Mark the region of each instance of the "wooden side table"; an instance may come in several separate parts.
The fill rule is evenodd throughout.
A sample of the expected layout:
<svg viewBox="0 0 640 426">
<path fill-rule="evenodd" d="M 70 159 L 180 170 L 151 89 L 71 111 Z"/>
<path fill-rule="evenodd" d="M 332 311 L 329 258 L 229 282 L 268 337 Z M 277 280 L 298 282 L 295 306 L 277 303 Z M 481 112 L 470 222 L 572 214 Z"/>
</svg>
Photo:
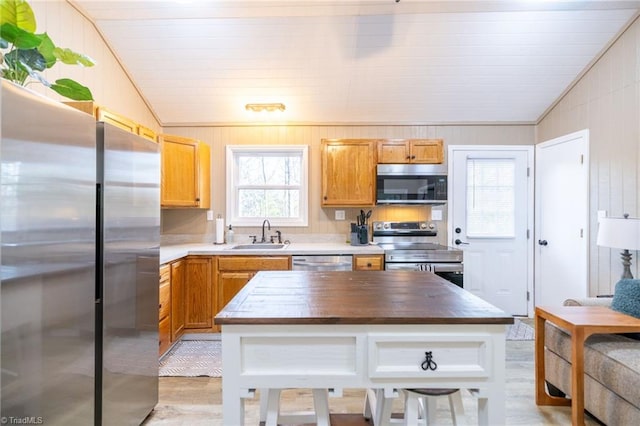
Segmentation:
<svg viewBox="0 0 640 426">
<path fill-rule="evenodd" d="M 620 313 L 604 306 L 564 306 L 560 307 L 535 307 L 535 353 L 536 401 L 537 405 L 572 405 L 572 425 L 584 425 L 584 342 L 590 335 L 635 332 L 640 332 L 640 319 Z M 569 332 L 571 336 L 571 374 L 571 399 L 549 396 L 545 389 L 545 368 L 544 357 L 545 335 L 545 321 L 549 321 Z"/>
</svg>

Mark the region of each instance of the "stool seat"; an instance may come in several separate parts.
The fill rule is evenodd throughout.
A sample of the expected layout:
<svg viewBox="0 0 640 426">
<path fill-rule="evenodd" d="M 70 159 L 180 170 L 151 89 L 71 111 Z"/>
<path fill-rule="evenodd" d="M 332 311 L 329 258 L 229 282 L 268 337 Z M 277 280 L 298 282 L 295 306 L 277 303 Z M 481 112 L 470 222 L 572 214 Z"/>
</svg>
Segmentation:
<svg viewBox="0 0 640 426">
<path fill-rule="evenodd" d="M 413 392 L 424 395 L 431 396 L 444 396 L 452 394 L 459 391 L 459 389 L 437 388 L 416 388 L 414 389 L 405 389 L 408 391 Z"/>
<path fill-rule="evenodd" d="M 448 396 L 453 425 L 457 425 L 460 417 L 464 415 L 464 409 L 460 389 L 450 388 L 416 388 L 414 389 L 401 389 L 400 392 L 404 394 L 405 399 L 404 404 L 404 417 L 401 423 L 406 426 L 421 425 L 434 425 L 436 418 L 436 397 Z M 366 418 L 374 418 L 373 422 L 375 426 L 388 426 L 393 423 L 397 423 L 397 419 L 391 419 L 392 406 L 394 397 L 386 397 L 380 388 L 376 391 L 368 390 L 365 402 L 364 414 Z"/>
</svg>

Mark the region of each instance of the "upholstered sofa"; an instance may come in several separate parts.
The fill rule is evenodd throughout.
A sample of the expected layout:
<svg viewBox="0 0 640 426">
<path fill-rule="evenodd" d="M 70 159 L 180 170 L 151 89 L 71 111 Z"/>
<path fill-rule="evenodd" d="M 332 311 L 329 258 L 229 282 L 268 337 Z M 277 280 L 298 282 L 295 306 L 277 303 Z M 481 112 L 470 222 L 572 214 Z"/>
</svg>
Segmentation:
<svg viewBox="0 0 640 426">
<path fill-rule="evenodd" d="M 640 341 L 620 334 L 592 335 L 586 341 L 584 357 L 585 378 L 584 383 L 585 410 L 607 425 L 640 425 Z M 545 327 L 545 365 L 547 386 L 550 394 L 557 396 L 569 395 L 571 387 L 571 371 L 570 367 L 571 351 L 570 337 L 568 333 L 547 321 Z M 611 305 L 612 298 L 589 298 L 577 300 L 571 299 L 565 301 L 564 305 Z"/>
</svg>

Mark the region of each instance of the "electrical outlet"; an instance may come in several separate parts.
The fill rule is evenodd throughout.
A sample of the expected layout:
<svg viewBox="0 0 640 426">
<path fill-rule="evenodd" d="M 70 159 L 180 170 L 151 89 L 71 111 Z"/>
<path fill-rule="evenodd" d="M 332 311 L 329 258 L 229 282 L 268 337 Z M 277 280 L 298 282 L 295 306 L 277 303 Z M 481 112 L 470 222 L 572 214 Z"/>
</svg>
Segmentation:
<svg viewBox="0 0 640 426">
<path fill-rule="evenodd" d="M 335 220 L 345 220 L 345 211 L 343 210 L 336 210 L 335 213 Z"/>
<path fill-rule="evenodd" d="M 438 221 L 444 220 L 443 219 L 443 211 L 438 209 L 432 209 L 431 214 L 431 220 Z"/>
<path fill-rule="evenodd" d="M 207 213 L 207 221 L 213 221 L 214 219 L 214 212 L 212 210 L 208 210 Z"/>
</svg>

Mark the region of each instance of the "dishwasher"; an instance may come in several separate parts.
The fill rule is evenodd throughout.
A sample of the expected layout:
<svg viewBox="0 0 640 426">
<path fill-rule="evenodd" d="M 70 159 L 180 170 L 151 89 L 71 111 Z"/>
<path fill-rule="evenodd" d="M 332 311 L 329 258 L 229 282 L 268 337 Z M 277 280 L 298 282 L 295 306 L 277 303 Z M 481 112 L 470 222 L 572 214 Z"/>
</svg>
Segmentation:
<svg viewBox="0 0 640 426">
<path fill-rule="evenodd" d="M 305 271 L 352 271 L 352 255 L 294 255 L 292 258 L 292 270 Z"/>
</svg>

